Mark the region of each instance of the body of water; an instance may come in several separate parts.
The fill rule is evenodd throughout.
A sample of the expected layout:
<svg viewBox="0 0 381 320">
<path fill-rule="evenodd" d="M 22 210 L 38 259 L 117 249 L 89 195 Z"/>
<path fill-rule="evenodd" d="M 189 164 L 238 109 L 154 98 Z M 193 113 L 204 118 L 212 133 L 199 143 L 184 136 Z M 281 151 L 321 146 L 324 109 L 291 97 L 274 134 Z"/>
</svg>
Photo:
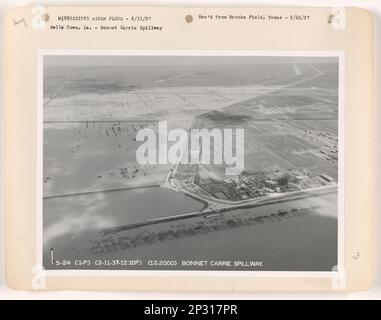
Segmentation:
<svg viewBox="0 0 381 320">
<path fill-rule="evenodd" d="M 114 267 L 114 269 L 200 270 L 196 267 L 181 267 L 182 260 L 235 261 L 262 261 L 262 266 L 248 269 L 244 267 L 230 269 L 216 267 L 212 268 L 201 268 L 201 270 L 248 270 L 271 271 L 331 271 L 337 264 L 337 193 L 329 194 L 259 207 L 233 210 L 224 214 L 225 218 L 229 215 L 247 215 L 264 216 L 284 210 L 311 208 L 308 213 L 300 216 L 289 216 L 273 222 L 267 220 L 263 223 L 250 225 L 181 237 L 173 240 L 159 241 L 124 250 L 116 250 L 95 254 L 89 250 L 91 240 L 101 240 L 99 232 L 102 228 L 106 228 L 174 214 L 189 212 L 200 209 L 204 204 L 181 193 L 169 189 L 157 188 L 147 188 L 45 200 L 44 205 L 44 226 L 45 230 L 44 257 L 46 269 L 56 269 L 50 262 L 49 248 L 54 248 L 56 259 L 118 259 L 138 259 L 146 262 L 150 260 L 175 260 L 178 264 L 174 267 L 149 267 L 145 264 L 141 267 Z M 172 227 L 174 221 L 130 231 L 117 232 L 112 240 L 117 243 L 119 237 L 129 236 L 135 232 L 156 232 Z M 205 218 L 199 217 L 177 222 L 183 224 L 203 223 Z M 91 269 L 107 269 L 92 265 Z M 74 268 L 66 265 L 65 269 Z"/>
</svg>

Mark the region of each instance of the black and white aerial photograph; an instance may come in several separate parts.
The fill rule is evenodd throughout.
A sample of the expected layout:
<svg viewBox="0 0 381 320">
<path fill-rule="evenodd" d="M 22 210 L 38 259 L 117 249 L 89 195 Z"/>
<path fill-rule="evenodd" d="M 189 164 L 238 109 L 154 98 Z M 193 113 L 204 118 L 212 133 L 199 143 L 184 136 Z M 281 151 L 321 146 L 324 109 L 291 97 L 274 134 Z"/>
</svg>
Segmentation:
<svg viewBox="0 0 381 320">
<path fill-rule="evenodd" d="M 42 138 L 43 142 L 42 171 L 42 251 L 43 267 L 47 270 L 266 271 L 332 272 L 337 269 L 339 253 L 338 237 L 339 97 L 339 56 L 300 56 L 152 55 L 101 55 L 89 51 L 88 55 L 62 54 L 42 55 Z"/>
</svg>

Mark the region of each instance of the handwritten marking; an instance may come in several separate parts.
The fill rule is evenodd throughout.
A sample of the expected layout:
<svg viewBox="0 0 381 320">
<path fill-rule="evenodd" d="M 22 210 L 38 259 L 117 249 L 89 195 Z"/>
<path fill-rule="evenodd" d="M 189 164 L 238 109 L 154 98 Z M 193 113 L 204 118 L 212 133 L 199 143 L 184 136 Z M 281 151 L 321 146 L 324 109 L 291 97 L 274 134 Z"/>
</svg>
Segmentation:
<svg viewBox="0 0 381 320">
<path fill-rule="evenodd" d="M 360 253 L 358 251 L 355 256 L 352 256 L 352 258 L 356 260 L 360 257 Z"/>
<path fill-rule="evenodd" d="M 16 26 L 20 24 L 22 21 L 25 27 L 27 27 L 27 25 L 25 21 L 25 18 L 19 19 L 21 20 L 16 20 L 14 17 L 13 20 L 14 26 Z"/>
</svg>

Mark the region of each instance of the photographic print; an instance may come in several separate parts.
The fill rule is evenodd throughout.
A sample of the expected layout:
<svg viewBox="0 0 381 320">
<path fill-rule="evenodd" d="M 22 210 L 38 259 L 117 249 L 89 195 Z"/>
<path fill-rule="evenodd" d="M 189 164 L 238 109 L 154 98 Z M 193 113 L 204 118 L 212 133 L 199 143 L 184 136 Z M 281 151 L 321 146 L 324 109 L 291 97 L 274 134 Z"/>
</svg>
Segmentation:
<svg viewBox="0 0 381 320">
<path fill-rule="evenodd" d="M 42 191 L 42 259 L 45 270 L 276 271 L 332 272 L 336 270 L 339 257 L 338 227 L 339 207 L 339 120 L 339 56 L 316 54 L 196 54 L 146 55 L 97 53 L 90 50 L 85 54 L 43 54 L 41 61 L 42 126 L 40 130 L 43 146 L 41 187 Z"/>
</svg>

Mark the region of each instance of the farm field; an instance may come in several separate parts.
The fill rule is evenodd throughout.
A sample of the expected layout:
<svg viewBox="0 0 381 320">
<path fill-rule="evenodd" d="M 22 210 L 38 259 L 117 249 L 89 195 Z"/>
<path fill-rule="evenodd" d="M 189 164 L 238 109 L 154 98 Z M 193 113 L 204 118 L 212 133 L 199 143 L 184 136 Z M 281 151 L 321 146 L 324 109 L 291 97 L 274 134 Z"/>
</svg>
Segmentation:
<svg viewBox="0 0 381 320">
<path fill-rule="evenodd" d="M 117 57 L 114 65 L 57 65 L 48 62 L 44 67 L 43 136 L 43 196 L 44 260 L 48 268 L 51 247 L 62 257 L 91 257 L 112 258 L 122 254 L 131 258 L 156 256 L 169 257 L 172 251 L 178 257 L 202 258 L 203 254 L 196 253 L 202 241 L 206 240 L 205 250 L 216 250 L 216 258 L 243 258 L 248 251 L 267 262 L 266 270 L 331 270 L 337 255 L 336 247 L 328 248 L 327 241 L 331 243 L 337 236 L 337 194 L 338 176 L 339 139 L 338 134 L 338 58 L 268 57 L 244 57 L 241 62 L 225 63 L 225 57 L 208 57 L 201 61 L 199 57 L 158 57 L 154 64 L 142 63 L 142 58 L 130 57 L 127 65 L 118 65 Z M 136 153 L 142 142 L 136 139 L 139 130 L 150 129 L 159 137 L 158 121 L 167 121 L 168 130 L 180 128 L 190 133 L 192 129 L 244 129 L 244 139 L 235 141 L 232 152 L 242 145 L 244 150 L 244 169 L 241 174 L 226 176 L 227 164 L 157 164 L 142 165 L 137 162 Z M 200 217 L 151 225 L 113 235 L 111 248 L 101 249 L 109 238 L 101 236 L 102 230 L 180 215 L 200 213 Z M 292 199 L 262 207 L 244 208 L 235 206 L 263 199 L 280 197 L 316 189 L 330 191 L 298 200 Z M 294 248 L 296 239 L 284 240 L 297 233 L 307 239 L 306 250 L 321 251 L 321 264 L 307 254 L 300 248 Z M 281 258 L 289 251 L 295 258 L 295 265 L 282 265 Z M 265 224 L 252 219 L 269 214 L 273 215 L 271 223 Z M 223 237 L 227 237 L 237 244 L 222 248 L 218 245 Z M 324 227 L 327 231 L 320 234 L 314 229 L 314 224 Z M 264 251 L 274 248 L 275 244 L 280 248 L 271 254 Z M 210 153 L 222 145 L 211 144 Z M 265 235 L 273 230 L 283 236 Z M 298 228 L 306 228 L 311 234 L 301 232 Z M 251 234 L 257 244 L 249 244 Z M 242 250 L 234 254 L 236 246 L 241 246 Z M 195 245 L 187 244 L 191 237 Z M 254 223 L 245 227 L 245 221 Z M 233 224 L 225 228 L 224 223 Z"/>
</svg>

